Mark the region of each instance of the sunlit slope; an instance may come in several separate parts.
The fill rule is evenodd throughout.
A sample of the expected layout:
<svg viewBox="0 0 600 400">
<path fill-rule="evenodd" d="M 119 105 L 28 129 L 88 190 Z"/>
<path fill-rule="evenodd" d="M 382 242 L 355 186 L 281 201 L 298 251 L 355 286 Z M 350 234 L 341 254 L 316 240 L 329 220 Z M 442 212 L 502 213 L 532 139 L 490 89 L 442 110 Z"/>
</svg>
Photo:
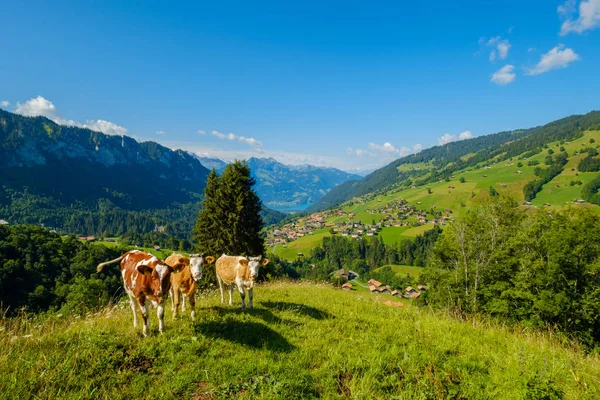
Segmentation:
<svg viewBox="0 0 600 400">
<path fill-rule="evenodd" d="M 569 160 L 562 172 L 550 182 L 543 186 L 543 189 L 532 202 L 534 206 L 543 206 L 548 203 L 552 207 L 572 206 L 574 199 L 580 199 L 582 186 L 592 179 L 600 176 L 600 172 L 579 172 L 577 168 L 579 161 L 588 154 L 574 154 L 585 147 L 596 147 L 600 142 L 600 131 L 586 131 L 581 138 L 568 142 L 552 142 L 534 156 L 524 159 L 521 155 L 510 160 L 500 161 L 493 159 L 455 173 L 449 181 L 432 182 L 412 188 L 402 190 L 394 189 L 375 196 L 362 204 L 353 200 L 338 208 L 356 214 L 352 219 L 367 224 L 378 223 L 385 214 L 372 212 L 396 199 L 403 199 L 420 209 L 441 211 L 450 210 L 452 215 L 459 215 L 465 212 L 480 198 L 489 195 L 490 187 L 494 188 L 498 193 L 509 195 L 521 203 L 524 201 L 523 188 L 528 182 L 536 179 L 534 172 L 536 167 L 546 168 L 544 161 L 550 149 L 559 154 L 561 146 L 569 154 Z M 320 231 L 318 241 L 311 237 L 305 237 L 287 244 L 287 250 L 280 245 L 275 248 L 275 253 L 287 259 L 295 259 L 298 252 L 308 255 L 313 247 L 320 243 L 321 238 L 329 235 L 328 230 Z M 427 224 L 417 227 L 385 227 L 378 234 L 388 244 L 407 238 L 413 238 L 427 230 L 433 228 L 433 224 Z M 431 167 L 430 163 L 402 164 L 404 170 L 420 170 Z M 348 221 L 348 216 L 329 217 L 326 221 L 332 223 Z M 600 207 L 583 204 L 576 207 L 592 207 L 600 211 Z M 582 184 L 570 185 L 571 181 L 581 181 Z M 534 160 L 538 165 L 527 165 Z M 595 143 L 590 143 L 590 139 L 594 139 Z"/>
<path fill-rule="evenodd" d="M 255 288 L 255 310 L 242 313 L 238 307 L 220 306 L 216 291 L 200 298 L 197 321 L 193 323 L 187 314 L 174 322 L 167 308 L 165 335 L 158 335 L 154 309 L 151 316 L 151 337 L 143 338 L 132 327 L 131 312 L 127 304 L 84 318 L 50 317 L 46 320 L 1 321 L 0 338 L 0 397 L 16 399 L 35 398 L 44 399 L 67 398 L 79 399 L 182 398 L 189 399 L 252 398 L 276 399 L 325 398 L 357 398 L 506 399 L 531 398 L 600 399 L 600 360 L 597 355 L 586 355 L 575 347 L 561 344 L 558 339 L 526 329 L 512 329 L 489 322 L 473 321 L 459 322 L 443 313 L 418 308 L 406 299 L 402 308 L 389 307 L 383 303 L 393 297 L 387 295 L 372 295 L 366 292 L 347 292 L 322 285 L 278 283 Z"/>
</svg>

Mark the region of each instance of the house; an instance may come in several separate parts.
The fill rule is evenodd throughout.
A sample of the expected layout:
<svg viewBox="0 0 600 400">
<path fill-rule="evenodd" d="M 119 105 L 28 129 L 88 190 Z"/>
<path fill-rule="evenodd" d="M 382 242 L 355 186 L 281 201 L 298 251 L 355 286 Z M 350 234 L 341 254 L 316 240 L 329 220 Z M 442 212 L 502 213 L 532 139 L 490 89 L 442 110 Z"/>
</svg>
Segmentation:
<svg viewBox="0 0 600 400">
<path fill-rule="evenodd" d="M 297 257 L 304 257 L 304 254 L 302 252 L 298 252 L 300 253 L 297 253 Z"/>
<path fill-rule="evenodd" d="M 342 289 L 345 290 L 352 290 L 352 284 L 348 283 L 346 283 L 342 285 Z"/>
<path fill-rule="evenodd" d="M 574 203 L 578 204 L 582 204 L 585 203 L 585 200 L 581 199 L 578 199 L 574 200 Z"/>
<path fill-rule="evenodd" d="M 2 219 L 0 219 L 0 225 L 8 225 L 10 224 L 6 221 Z"/>
<path fill-rule="evenodd" d="M 373 285 L 369 285 L 369 289 L 371 293 L 379 293 L 379 289 Z"/>
<path fill-rule="evenodd" d="M 531 206 L 532 204 L 532 203 L 528 201 L 526 201 L 522 203 L 524 204 L 522 205 Z"/>
<path fill-rule="evenodd" d="M 395 290 L 391 292 L 391 295 L 397 297 L 401 297 L 401 292 L 397 290 Z"/>
<path fill-rule="evenodd" d="M 97 240 L 95 236 L 82 236 L 77 239 L 84 241 L 93 242 Z"/>
<path fill-rule="evenodd" d="M 373 279 L 370 279 L 368 282 L 369 286 L 374 286 L 378 288 L 382 286 L 382 283 L 377 281 Z"/>
<path fill-rule="evenodd" d="M 418 289 L 419 292 L 422 292 L 427 291 L 426 287 L 423 285 L 418 285 L 417 289 Z"/>
<path fill-rule="evenodd" d="M 154 245 L 153 248 L 155 250 L 160 250 L 160 246 L 158 245 Z"/>
</svg>

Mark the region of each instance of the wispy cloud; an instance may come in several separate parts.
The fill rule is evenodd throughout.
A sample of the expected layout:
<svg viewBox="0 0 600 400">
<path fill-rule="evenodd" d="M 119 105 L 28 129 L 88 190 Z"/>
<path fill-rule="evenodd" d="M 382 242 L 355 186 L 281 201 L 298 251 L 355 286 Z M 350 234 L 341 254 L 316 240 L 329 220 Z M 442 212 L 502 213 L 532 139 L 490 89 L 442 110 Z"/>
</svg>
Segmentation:
<svg viewBox="0 0 600 400">
<path fill-rule="evenodd" d="M 157 135 L 164 135 L 166 132 L 163 130 L 159 130 L 155 132 Z"/>
<path fill-rule="evenodd" d="M 43 116 L 51 120 L 60 125 L 81 127 L 111 135 L 125 135 L 128 133 L 127 129 L 114 123 L 104 120 L 87 120 L 84 124 L 73 120 L 63 118 L 59 113 L 52 101 L 48 100 L 41 96 L 38 97 L 30 99 L 23 103 L 17 102 L 15 112 L 25 116 Z"/>
<path fill-rule="evenodd" d="M 6 108 L 10 106 L 10 102 L 6 100 L 4 100 L 0 102 L 0 106 Z"/>
<path fill-rule="evenodd" d="M 564 45 L 560 45 L 555 47 L 545 54 L 542 55 L 538 64 L 533 68 L 526 70 L 527 75 L 537 75 L 556 69 L 565 68 L 571 63 L 580 59 L 580 57 L 570 48 L 564 48 Z"/>
<path fill-rule="evenodd" d="M 576 6 L 577 2 L 576 0 L 567 0 L 564 4 L 558 7 L 557 11 L 564 22 L 562 23 L 560 35 L 565 35 L 572 32 L 578 33 L 582 33 L 586 31 L 600 27 L 600 0 L 584 0 L 580 2 L 578 10 Z M 577 11 L 579 12 L 577 16 Z"/>
<path fill-rule="evenodd" d="M 241 142 L 253 147 L 258 148 L 262 146 L 262 143 L 258 140 L 254 138 L 249 138 L 242 136 L 238 136 L 232 133 L 226 134 L 214 130 L 210 133 L 214 136 L 222 140 L 237 141 Z"/>
<path fill-rule="evenodd" d="M 517 75 L 514 72 L 514 66 L 509 64 L 503 67 L 494 73 L 492 74 L 491 81 L 499 85 L 506 85 L 514 81 Z"/>
<path fill-rule="evenodd" d="M 462 132 L 457 135 L 450 134 L 446 133 L 439 138 L 438 139 L 438 144 L 441 146 L 451 142 L 469 139 L 473 138 L 473 135 L 471 131 L 467 130 L 463 132 Z"/>
<path fill-rule="evenodd" d="M 203 130 L 198 130 L 197 133 L 201 135 L 204 135 L 206 132 Z"/>
<path fill-rule="evenodd" d="M 503 39 L 499 36 L 488 39 L 486 43 L 485 37 L 479 39 L 480 44 L 485 43 L 487 47 L 493 48 L 492 49 L 489 56 L 489 61 L 493 62 L 497 59 L 502 60 L 506 59 L 512 46 L 508 40 Z"/>
</svg>

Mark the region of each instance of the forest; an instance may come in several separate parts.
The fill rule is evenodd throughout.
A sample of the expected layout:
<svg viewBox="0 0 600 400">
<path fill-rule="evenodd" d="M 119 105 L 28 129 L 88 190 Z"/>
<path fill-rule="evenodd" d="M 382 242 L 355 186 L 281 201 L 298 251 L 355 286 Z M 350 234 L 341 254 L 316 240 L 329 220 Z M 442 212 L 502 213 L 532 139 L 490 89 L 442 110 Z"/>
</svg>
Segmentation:
<svg viewBox="0 0 600 400">
<path fill-rule="evenodd" d="M 570 208 L 560 211 L 539 210 L 529 213 L 519 208 L 512 199 L 501 196 L 485 199 L 464 216 L 459 218 L 445 230 L 433 248 L 423 278 L 430 287 L 426 299 L 428 304 L 449 308 L 463 314 L 485 314 L 510 322 L 516 322 L 538 328 L 551 328 L 592 347 L 600 342 L 600 217 L 590 209 Z"/>
</svg>

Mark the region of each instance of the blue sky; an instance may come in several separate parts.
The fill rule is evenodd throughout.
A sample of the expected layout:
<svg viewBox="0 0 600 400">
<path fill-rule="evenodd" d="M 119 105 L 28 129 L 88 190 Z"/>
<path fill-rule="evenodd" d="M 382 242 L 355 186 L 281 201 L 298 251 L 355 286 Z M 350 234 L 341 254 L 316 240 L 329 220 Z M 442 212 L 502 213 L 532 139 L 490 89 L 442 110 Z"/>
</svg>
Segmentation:
<svg viewBox="0 0 600 400">
<path fill-rule="evenodd" d="M 154 140 L 168 146 L 228 159 L 253 156 L 272 157 L 289 164 L 308 163 L 333 166 L 345 169 L 378 167 L 404 154 L 452 140 L 541 124 L 572 114 L 600 109 L 600 0 L 538 1 L 497 1 L 361 2 L 195 2 L 185 3 L 108 1 L 98 2 L 5 2 L 1 10 L 0 107 L 27 115 L 46 115 L 60 123 L 80 125 L 113 134 L 127 134 L 142 140 Z"/>
</svg>

